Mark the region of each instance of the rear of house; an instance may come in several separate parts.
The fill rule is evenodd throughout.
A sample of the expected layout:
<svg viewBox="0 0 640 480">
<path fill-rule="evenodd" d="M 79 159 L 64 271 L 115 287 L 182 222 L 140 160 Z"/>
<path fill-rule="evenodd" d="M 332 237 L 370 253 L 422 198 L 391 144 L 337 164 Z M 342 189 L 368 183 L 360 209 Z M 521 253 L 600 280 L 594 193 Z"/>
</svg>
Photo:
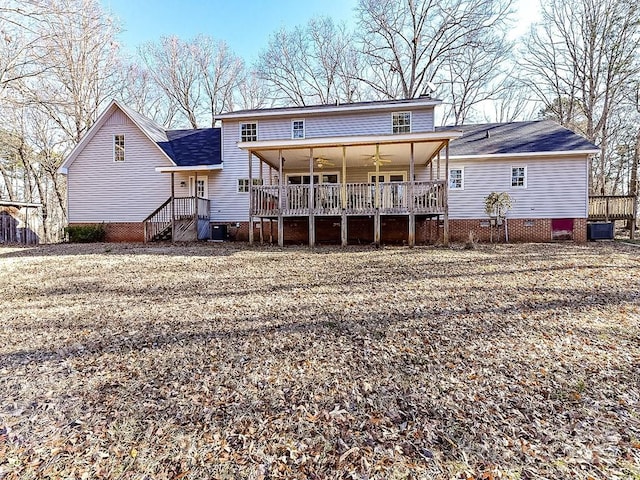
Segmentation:
<svg viewBox="0 0 640 480">
<path fill-rule="evenodd" d="M 484 199 L 491 191 L 508 192 L 514 202 L 507 218 L 512 241 L 545 241 L 564 238 L 585 241 L 588 193 L 587 174 L 589 156 L 598 152 L 596 147 L 575 134 L 549 121 L 434 128 L 434 110 L 441 101 L 425 97 L 409 100 L 241 111 L 220 115 L 221 129 L 167 131 L 114 100 L 60 169 L 68 176 L 69 224 L 106 223 L 108 241 L 190 240 L 210 238 L 212 230 L 219 238 L 286 243 L 422 243 L 466 240 L 472 230 L 477 238 L 488 239 L 495 229 L 484 211 Z"/>
</svg>

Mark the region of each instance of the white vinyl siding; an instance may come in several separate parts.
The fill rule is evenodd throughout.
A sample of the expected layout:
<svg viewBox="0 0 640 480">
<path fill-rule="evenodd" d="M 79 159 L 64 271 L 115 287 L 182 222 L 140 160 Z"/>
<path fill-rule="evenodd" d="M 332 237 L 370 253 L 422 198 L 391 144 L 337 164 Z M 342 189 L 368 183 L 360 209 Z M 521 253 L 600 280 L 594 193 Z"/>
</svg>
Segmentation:
<svg viewBox="0 0 640 480">
<path fill-rule="evenodd" d="M 507 192 L 511 196 L 513 205 L 508 214 L 508 218 L 587 218 L 587 161 L 584 157 L 546 158 L 529 158 L 526 165 L 527 188 L 511 188 L 511 174 L 513 162 L 509 160 L 452 161 L 452 169 L 464 168 L 464 190 L 450 188 L 449 201 L 449 217 L 455 219 L 487 218 L 484 209 L 484 199 L 490 192 Z M 428 167 L 419 171 L 418 179 L 428 180 Z"/>
<path fill-rule="evenodd" d="M 155 168 L 173 165 L 151 141 L 114 106 L 114 111 L 104 124 L 69 167 L 67 180 L 68 190 L 68 219 L 70 223 L 95 222 L 138 222 L 144 219 L 170 196 L 170 175 L 156 172 Z M 126 162 L 114 163 L 113 152 L 115 135 L 126 135 Z"/>
<path fill-rule="evenodd" d="M 373 112 L 337 114 L 322 116 L 315 115 L 304 118 L 304 138 L 318 138 L 332 136 L 367 135 L 387 135 L 391 133 L 390 121 L 391 113 L 387 112 Z M 284 140 L 292 138 L 292 118 L 266 118 L 260 120 L 258 132 L 258 140 Z M 433 108 L 411 111 L 411 129 L 412 133 L 423 132 L 430 132 L 434 130 Z M 231 120 L 223 123 L 232 124 Z"/>
</svg>

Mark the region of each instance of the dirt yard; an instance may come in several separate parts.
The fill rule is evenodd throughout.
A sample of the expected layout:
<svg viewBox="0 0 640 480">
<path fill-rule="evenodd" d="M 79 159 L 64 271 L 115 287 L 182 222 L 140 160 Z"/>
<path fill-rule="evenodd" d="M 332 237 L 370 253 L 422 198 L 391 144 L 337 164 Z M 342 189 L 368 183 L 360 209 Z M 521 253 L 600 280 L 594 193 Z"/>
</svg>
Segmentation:
<svg viewBox="0 0 640 480">
<path fill-rule="evenodd" d="M 239 245 L 146 246 L 101 244 L 89 246 L 54 245 L 28 249 L 0 248 L 0 479 L 204 479 L 208 478 L 289 479 L 640 479 L 640 247 L 617 244 L 480 246 L 477 250 L 433 248 L 318 248 L 250 248 Z"/>
</svg>

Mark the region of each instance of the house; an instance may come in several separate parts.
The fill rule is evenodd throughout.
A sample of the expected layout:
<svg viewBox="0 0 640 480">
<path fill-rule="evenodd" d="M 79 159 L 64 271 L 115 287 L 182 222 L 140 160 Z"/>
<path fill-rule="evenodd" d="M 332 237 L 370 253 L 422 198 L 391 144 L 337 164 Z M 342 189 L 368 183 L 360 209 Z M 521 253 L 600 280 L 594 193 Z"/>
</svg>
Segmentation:
<svg viewBox="0 0 640 480">
<path fill-rule="evenodd" d="M 508 191 L 514 203 L 508 215 L 510 238 L 517 241 L 547 241 L 558 238 L 586 239 L 589 158 L 598 152 L 597 147 L 578 135 L 550 121 L 521 122 L 435 128 L 433 111 L 442 101 L 424 96 L 415 99 L 236 111 L 218 116 L 222 127 L 196 130 L 166 130 L 114 100 L 61 165 L 60 172 L 67 175 L 69 225 L 105 223 L 108 241 L 196 240 L 213 237 L 286 243 L 419 243 L 467 239 L 472 230 L 477 238 L 488 238 L 495 227 L 484 211 L 484 198 L 493 191 Z"/>
</svg>

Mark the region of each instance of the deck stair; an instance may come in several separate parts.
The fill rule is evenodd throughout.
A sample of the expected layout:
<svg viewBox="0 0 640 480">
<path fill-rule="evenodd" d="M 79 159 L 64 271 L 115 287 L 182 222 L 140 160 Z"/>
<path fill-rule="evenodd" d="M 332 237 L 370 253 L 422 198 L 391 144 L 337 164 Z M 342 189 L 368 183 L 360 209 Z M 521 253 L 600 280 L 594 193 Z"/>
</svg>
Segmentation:
<svg viewBox="0 0 640 480">
<path fill-rule="evenodd" d="M 181 241 L 193 241 L 207 238 L 210 202 L 208 199 L 191 197 L 170 197 L 143 221 L 145 242 L 166 241 L 170 240 Z M 196 201 L 197 203 L 197 220 L 196 217 Z"/>
</svg>

